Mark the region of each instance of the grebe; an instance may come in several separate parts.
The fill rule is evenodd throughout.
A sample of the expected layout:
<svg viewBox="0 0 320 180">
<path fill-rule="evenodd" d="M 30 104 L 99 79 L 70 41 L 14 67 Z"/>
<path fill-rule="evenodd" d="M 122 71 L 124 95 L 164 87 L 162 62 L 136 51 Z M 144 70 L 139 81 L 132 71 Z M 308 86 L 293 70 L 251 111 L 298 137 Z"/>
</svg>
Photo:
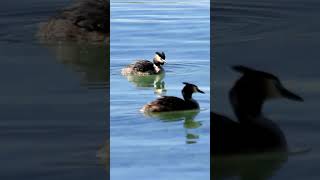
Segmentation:
<svg viewBox="0 0 320 180">
<path fill-rule="evenodd" d="M 121 74 L 124 75 L 149 75 L 158 74 L 164 72 L 164 68 L 163 70 L 162 66 L 165 62 L 166 64 L 165 57 L 165 53 L 163 52 L 156 52 L 152 62 L 147 60 L 138 60 L 134 63 L 129 65 L 126 67 L 122 69 Z"/>
<path fill-rule="evenodd" d="M 40 39 L 48 41 L 74 41 L 97 42 L 103 42 L 108 43 L 110 31 L 109 19 L 110 9 L 109 0 L 80 0 L 68 8 L 64 10 L 59 14 L 49 19 L 47 22 L 41 23 L 41 25 L 37 35 Z"/>
<path fill-rule="evenodd" d="M 141 111 L 145 113 L 166 112 L 175 111 L 188 110 L 199 109 L 199 105 L 197 101 L 196 101 L 192 98 L 192 94 L 197 92 L 201 93 L 205 93 L 199 89 L 196 85 L 184 82 L 182 83 L 186 85 L 184 87 L 182 90 L 183 99 L 177 97 L 171 96 L 163 96 L 145 105 L 141 110 Z"/>
<path fill-rule="evenodd" d="M 212 147 L 212 153 L 221 155 L 245 153 L 272 152 L 287 152 L 287 143 L 284 135 L 280 128 L 272 121 L 263 116 L 262 109 L 264 102 L 271 99 L 283 97 L 296 101 L 303 101 L 303 99 L 285 88 L 277 77 L 269 73 L 259 71 L 243 66 L 233 66 L 234 70 L 243 74 L 241 78 L 237 80 L 234 86 L 229 93 L 229 98 L 238 121 L 239 122 L 234 121 L 227 117 L 211 112 L 211 118 L 213 127 L 211 143 Z"/>
</svg>

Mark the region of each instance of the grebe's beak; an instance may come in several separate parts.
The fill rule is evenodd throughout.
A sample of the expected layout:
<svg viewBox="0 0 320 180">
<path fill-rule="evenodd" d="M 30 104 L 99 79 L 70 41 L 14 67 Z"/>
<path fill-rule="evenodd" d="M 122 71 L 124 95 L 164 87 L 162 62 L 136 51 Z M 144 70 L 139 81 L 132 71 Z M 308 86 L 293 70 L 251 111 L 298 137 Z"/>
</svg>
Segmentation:
<svg viewBox="0 0 320 180">
<path fill-rule="evenodd" d="M 303 98 L 302 98 L 299 96 L 290 91 L 284 87 L 280 84 L 278 84 L 277 87 L 279 91 L 282 96 L 291 100 L 303 102 L 301 101 L 304 101 Z"/>
<path fill-rule="evenodd" d="M 203 93 L 201 94 L 205 94 L 203 91 L 198 88 L 196 88 L 196 92 Z"/>
</svg>

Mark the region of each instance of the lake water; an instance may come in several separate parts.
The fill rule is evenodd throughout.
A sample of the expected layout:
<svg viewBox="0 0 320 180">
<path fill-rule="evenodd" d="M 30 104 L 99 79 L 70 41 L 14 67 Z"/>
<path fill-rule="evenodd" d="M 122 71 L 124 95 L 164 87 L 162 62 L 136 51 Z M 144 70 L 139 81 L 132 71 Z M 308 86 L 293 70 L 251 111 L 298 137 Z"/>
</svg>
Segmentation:
<svg viewBox="0 0 320 180">
<path fill-rule="evenodd" d="M 255 161 L 250 164 L 242 164 L 242 168 L 233 169 L 233 173 L 225 174 L 215 179 L 261 179 L 276 180 L 289 179 L 293 180 L 308 179 L 319 179 L 320 175 L 319 171 L 320 145 L 319 141 L 320 131 L 319 111 L 320 89 L 319 53 L 320 37 L 319 31 L 320 25 L 319 19 L 320 15 L 320 2 L 313 0 L 246 0 L 242 1 L 233 0 L 215 1 L 212 5 L 213 9 L 213 49 L 212 53 L 214 64 L 212 76 L 216 82 L 212 106 L 214 110 L 234 118 L 227 97 L 229 90 L 239 75 L 230 69 L 231 65 L 240 64 L 245 65 L 276 74 L 288 88 L 300 95 L 306 100 L 302 103 L 298 103 L 287 100 L 279 100 L 267 103 L 264 108 L 265 115 L 276 121 L 283 130 L 287 138 L 291 152 L 303 148 L 311 148 L 311 152 L 293 156 L 289 156 L 287 161 L 279 162 L 268 167 L 268 160 Z"/>
<path fill-rule="evenodd" d="M 111 179 L 154 179 L 178 180 L 199 179 L 209 179 L 210 175 L 210 113 L 210 70 L 209 61 L 210 49 L 209 0 L 171 1 L 152 1 L 111 1 L 111 36 L 110 45 L 111 55 L 110 76 L 111 80 L 110 84 L 111 102 L 110 113 L 111 169 Z M 198 85 L 206 94 L 195 94 L 194 98 L 198 101 L 201 107 L 200 113 L 194 118 L 186 121 L 182 118 L 174 120 L 146 117 L 138 110 L 145 104 L 164 94 L 181 97 L 182 82 L 190 82 Z M 155 51 L 165 51 L 167 64 L 163 65 L 166 71 L 164 78 L 160 76 L 148 79 L 129 77 L 128 79 L 120 74 L 121 69 L 135 60 L 141 58 L 152 59 Z"/>
<path fill-rule="evenodd" d="M 106 110 L 107 74 L 105 66 L 106 54 L 106 47 L 69 44 L 51 45 L 40 44 L 34 36 L 37 30 L 38 23 L 56 14 L 58 10 L 67 6 L 71 2 L 63 0 L 33 0 L 25 2 L 13 0 L 2 2 L 0 9 L 0 77 L 2 85 L 0 91 L 0 106 L 1 150 L 0 154 L 1 164 L 0 179 L 45 179 L 49 180 L 57 179 L 61 180 L 66 179 L 108 179 L 109 175 L 102 159 L 96 157 L 100 149 L 104 145 L 107 138 L 107 126 L 108 118 Z"/>
</svg>

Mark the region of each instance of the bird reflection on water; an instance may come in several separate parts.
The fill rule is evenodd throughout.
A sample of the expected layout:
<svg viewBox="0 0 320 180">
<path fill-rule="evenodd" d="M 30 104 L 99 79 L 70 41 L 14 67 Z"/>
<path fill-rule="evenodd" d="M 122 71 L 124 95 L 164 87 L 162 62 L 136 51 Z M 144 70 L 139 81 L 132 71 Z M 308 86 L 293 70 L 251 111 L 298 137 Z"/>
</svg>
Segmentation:
<svg viewBox="0 0 320 180">
<path fill-rule="evenodd" d="M 198 114 L 199 114 L 200 110 L 188 110 L 184 111 L 180 111 L 164 112 L 158 113 L 160 112 L 155 113 L 149 112 L 143 114 L 146 116 L 152 118 L 161 120 L 163 122 L 167 123 L 180 121 L 184 121 L 183 128 L 184 126 L 185 130 L 186 143 L 189 144 L 197 143 L 198 138 L 199 140 L 199 135 L 197 134 L 195 130 L 200 127 L 202 126 L 201 122 L 196 120 L 195 119 Z"/>
<path fill-rule="evenodd" d="M 165 95 L 167 91 L 165 87 L 165 83 L 164 78 L 165 78 L 165 74 L 163 71 L 163 73 L 152 75 L 145 76 L 131 75 L 127 75 L 126 78 L 127 78 L 129 82 L 133 83 L 136 87 L 143 88 L 153 88 L 155 94 L 159 95 L 160 96 Z"/>
</svg>

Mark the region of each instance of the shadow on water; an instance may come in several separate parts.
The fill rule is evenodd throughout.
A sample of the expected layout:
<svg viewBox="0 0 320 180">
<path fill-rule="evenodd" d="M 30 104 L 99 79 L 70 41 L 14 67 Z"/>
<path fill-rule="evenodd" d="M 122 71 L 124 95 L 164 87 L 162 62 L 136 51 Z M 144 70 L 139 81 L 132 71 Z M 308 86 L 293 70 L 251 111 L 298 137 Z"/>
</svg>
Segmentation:
<svg viewBox="0 0 320 180">
<path fill-rule="evenodd" d="M 86 87 L 89 89 L 102 89 L 106 91 L 107 99 L 109 99 L 109 95 L 108 91 L 109 87 L 109 63 L 105 60 L 108 60 L 110 56 L 109 45 L 99 44 L 82 44 L 70 42 L 65 42 L 61 43 L 44 43 L 42 44 L 50 50 L 56 57 L 57 62 L 71 68 L 75 72 L 80 74 L 81 78 L 81 85 Z M 110 171 L 109 161 L 110 145 L 107 137 L 106 136 L 107 141 L 99 148 L 97 148 L 97 158 L 101 165 L 105 167 L 106 171 L 109 175 Z M 109 120 L 105 119 L 106 127 L 109 127 Z M 106 109 L 106 114 L 109 114 L 107 107 Z M 106 132 L 107 136 L 109 136 L 109 132 Z M 109 131 L 109 128 L 106 129 Z"/>
<path fill-rule="evenodd" d="M 126 76 L 127 80 L 132 83 L 137 87 L 144 88 L 153 88 L 155 94 L 160 95 L 165 95 L 167 90 L 166 91 L 164 79 L 165 77 L 165 73 L 159 73 L 161 74 L 153 75 L 144 76 L 130 75 Z"/>
<path fill-rule="evenodd" d="M 72 70 L 81 74 L 81 80 L 83 85 L 92 88 L 107 88 L 109 83 L 108 75 L 109 73 L 109 63 L 106 62 L 106 59 L 109 59 L 110 55 L 109 50 L 109 46 L 101 44 L 83 44 L 64 42 L 65 43 L 53 44 L 44 44 L 55 55 L 58 62 L 67 66 L 71 68 Z"/>
<path fill-rule="evenodd" d="M 276 174 L 287 161 L 288 157 L 287 153 L 265 153 L 263 154 L 248 155 L 222 156 L 212 156 L 212 164 L 211 162 L 212 170 L 212 174 L 214 179 L 238 178 L 242 180 L 266 180 L 270 178 Z"/>
<path fill-rule="evenodd" d="M 185 134 L 187 144 L 191 144 L 196 143 L 199 138 L 199 135 L 195 132 L 193 132 L 194 130 L 202 126 L 201 122 L 195 120 L 196 116 L 198 115 L 200 111 L 198 110 L 190 110 L 186 111 L 178 111 L 172 112 L 152 113 L 145 113 L 146 116 L 149 117 L 161 120 L 163 122 L 167 123 L 180 121 L 184 121 L 183 127 L 184 125 L 186 136 Z"/>
</svg>

